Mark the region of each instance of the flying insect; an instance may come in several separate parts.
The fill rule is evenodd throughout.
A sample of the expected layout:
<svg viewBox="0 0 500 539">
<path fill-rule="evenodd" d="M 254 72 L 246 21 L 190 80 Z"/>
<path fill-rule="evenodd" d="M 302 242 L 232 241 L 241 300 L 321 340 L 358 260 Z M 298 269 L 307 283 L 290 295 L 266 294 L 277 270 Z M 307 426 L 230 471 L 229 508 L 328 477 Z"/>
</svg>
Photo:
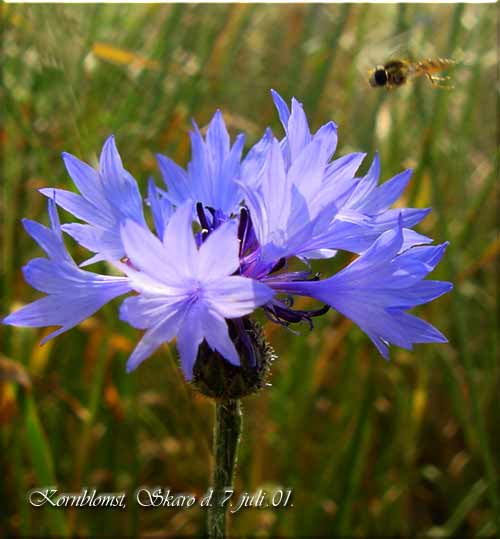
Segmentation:
<svg viewBox="0 0 500 539">
<path fill-rule="evenodd" d="M 369 84 L 373 87 L 384 87 L 388 89 L 392 89 L 403 85 L 410 80 L 422 76 L 426 76 L 433 86 L 450 89 L 452 87 L 441 84 L 450 78 L 438 76 L 436 75 L 447 69 L 455 63 L 454 60 L 447 58 L 439 58 L 431 59 L 427 59 L 413 62 L 408 60 L 396 59 L 392 59 L 382 65 L 378 65 L 369 72 Z"/>
</svg>

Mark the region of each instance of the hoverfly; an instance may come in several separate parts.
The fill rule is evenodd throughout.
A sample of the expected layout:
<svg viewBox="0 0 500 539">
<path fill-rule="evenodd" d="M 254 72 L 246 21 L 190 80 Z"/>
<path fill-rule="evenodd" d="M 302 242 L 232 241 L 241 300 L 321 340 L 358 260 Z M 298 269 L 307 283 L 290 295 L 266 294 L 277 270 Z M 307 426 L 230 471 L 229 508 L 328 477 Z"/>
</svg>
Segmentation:
<svg viewBox="0 0 500 539">
<path fill-rule="evenodd" d="M 426 76 L 434 87 L 451 88 L 442 84 L 443 81 L 449 80 L 449 77 L 443 77 L 435 75 L 447 69 L 455 63 L 454 60 L 447 58 L 440 58 L 428 59 L 413 62 L 408 60 L 394 59 L 390 60 L 384 64 L 377 66 L 369 72 L 369 84 L 373 87 L 384 87 L 390 89 L 404 85 L 408 80 L 422 76 Z"/>
</svg>

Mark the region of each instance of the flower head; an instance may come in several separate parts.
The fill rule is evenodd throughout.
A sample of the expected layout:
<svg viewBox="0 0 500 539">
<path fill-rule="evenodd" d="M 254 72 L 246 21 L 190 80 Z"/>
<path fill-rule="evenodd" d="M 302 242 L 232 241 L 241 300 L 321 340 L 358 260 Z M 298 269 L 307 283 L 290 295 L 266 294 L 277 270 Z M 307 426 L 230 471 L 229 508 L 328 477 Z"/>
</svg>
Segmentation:
<svg viewBox="0 0 500 539">
<path fill-rule="evenodd" d="M 151 232 L 144 217 L 143 203 L 135 180 L 124 170 L 112 137 L 105 141 L 98 172 L 69 154 L 62 154 L 65 164 L 81 195 L 61 190 L 41 190 L 48 197 L 52 229 L 27 220 L 24 226 L 50 257 L 32 260 L 24 270 L 27 282 L 48 295 L 8 316 L 3 323 L 28 326 L 61 325 L 51 337 L 77 324 L 112 298 L 133 290 L 120 307 L 120 319 L 146 332 L 128 359 L 127 370 L 134 369 L 163 343 L 176 338 L 182 369 L 188 380 L 203 371 L 205 384 L 215 376 L 253 363 L 258 367 L 237 380 L 251 380 L 249 387 L 261 387 L 258 376 L 267 370 L 268 360 L 256 361 L 255 354 L 272 357 L 258 327 L 247 317 L 260 306 L 270 320 L 285 326 L 305 321 L 312 327 L 312 319 L 332 308 L 354 321 L 369 337 L 385 358 L 391 344 L 411 349 L 414 343 L 447 341 L 436 328 L 406 312 L 451 290 L 451 283 L 423 280 L 441 259 L 447 244 L 430 246 L 431 240 L 410 228 L 426 216 L 429 209 L 391 208 L 405 189 L 411 174 L 408 170 L 379 185 L 380 163 L 377 154 L 364 178 L 355 176 L 365 154 L 354 153 L 331 160 L 337 145 L 337 126 L 329 121 L 312 135 L 302 105 L 292 98 L 291 109 L 275 91 L 273 97 L 286 136 L 279 141 L 268 128 L 242 161 L 243 135 L 238 136 L 232 147 L 220 111 L 214 115 L 204 139 L 196 126 L 191 134 L 192 158 L 186 171 L 166 157 L 157 157 L 168 190 L 164 191 L 149 180 L 147 200 L 156 232 Z M 66 252 L 61 238 L 61 228 L 95 254 L 88 262 L 105 259 L 124 275 L 120 277 L 99 275 L 80 269 Z M 309 259 L 333 257 L 339 249 L 361 255 L 344 269 L 324 279 L 311 273 Z M 293 310 L 293 295 L 308 296 L 326 304 L 315 310 Z M 53 201 L 86 222 L 60 226 Z M 290 262 L 294 259 L 307 263 L 301 271 L 290 271 Z M 217 382 L 208 394 L 231 395 Z M 206 367 L 213 360 L 215 371 Z M 227 371 L 221 365 L 231 365 Z"/>
<path fill-rule="evenodd" d="M 120 264 L 121 269 L 128 275 L 132 288 L 139 293 L 123 302 L 120 312 L 121 318 L 133 326 L 147 331 L 129 359 L 127 367 L 130 371 L 151 354 L 161 343 L 169 341 L 176 335 L 183 370 L 187 379 L 191 379 L 199 345 L 205 339 L 210 347 L 232 363 L 239 366 L 239 358 L 234 345 L 229 337 L 226 319 L 241 318 L 269 301 L 275 293 L 268 286 L 255 280 L 234 274 L 239 266 L 237 232 L 237 222 L 228 221 L 215 230 L 198 249 L 192 233 L 192 208 L 189 201 L 176 210 L 165 230 L 163 240 L 158 239 L 147 229 L 130 220 L 123 222 L 121 230 L 122 240 L 131 265 Z"/>
</svg>

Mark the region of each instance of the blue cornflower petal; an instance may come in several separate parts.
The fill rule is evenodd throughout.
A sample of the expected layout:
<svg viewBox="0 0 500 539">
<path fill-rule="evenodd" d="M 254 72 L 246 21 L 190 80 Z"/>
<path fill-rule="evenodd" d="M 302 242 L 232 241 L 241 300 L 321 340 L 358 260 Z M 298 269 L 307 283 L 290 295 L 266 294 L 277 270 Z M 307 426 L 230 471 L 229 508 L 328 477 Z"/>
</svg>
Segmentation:
<svg viewBox="0 0 500 539">
<path fill-rule="evenodd" d="M 154 224 L 157 234 L 162 239 L 166 228 L 166 227 L 174 210 L 172 203 L 168 199 L 165 192 L 157 188 L 153 179 L 150 177 L 148 184 L 148 201 L 150 205 Z"/>
<path fill-rule="evenodd" d="M 328 141 L 326 144 L 323 138 L 315 138 L 306 146 L 302 150 L 299 156 L 293 162 L 288 170 L 287 174 L 289 182 L 295 186 L 305 198 L 310 199 L 321 190 L 323 182 L 325 169 L 330 156 L 330 151 Z"/>
<path fill-rule="evenodd" d="M 242 199 L 242 193 L 234 180 L 240 177 L 241 158 L 246 136 L 239 134 L 236 138 L 232 147 L 222 164 L 220 171 L 219 185 L 215 187 L 218 194 L 218 201 L 215 207 L 222 211 L 223 214 L 229 215 L 229 210 L 231 207 L 231 212 L 235 212 L 239 205 Z"/>
<path fill-rule="evenodd" d="M 239 243 L 235 239 L 237 235 L 237 222 L 233 220 L 225 222 L 208 237 L 199 248 L 199 265 L 198 272 L 207 282 L 211 280 L 219 277 L 233 274 L 239 267 Z"/>
<path fill-rule="evenodd" d="M 373 160 L 366 175 L 358 182 L 356 189 L 352 194 L 349 200 L 349 208 L 355 208 L 358 204 L 362 204 L 364 200 L 376 187 L 380 178 L 381 168 L 379 153 L 375 153 Z M 359 155 L 363 155 L 363 159 L 367 154 L 358 154 Z M 355 173 L 357 169 L 352 172 Z M 357 155 L 355 154 L 349 154 L 352 155 Z"/>
<path fill-rule="evenodd" d="M 219 313 L 226 318 L 236 318 L 244 316 L 255 309 L 255 305 L 262 305 L 268 302 L 272 297 L 272 293 L 269 288 L 258 281 L 238 276 L 232 276 L 231 279 L 226 279 L 207 284 L 205 288 L 205 297 L 207 301 Z"/>
<path fill-rule="evenodd" d="M 278 112 L 279 117 L 285 131 L 286 135 L 281 144 L 287 169 L 301 153 L 304 147 L 308 145 L 312 140 L 320 141 L 325 148 L 328 155 L 328 160 L 332 156 L 336 148 L 337 142 L 337 127 L 333 122 L 329 122 L 321 127 L 313 136 L 310 132 L 308 122 L 301 103 L 292 97 L 292 112 L 290 113 L 288 106 L 281 96 L 275 90 L 271 90 L 272 97 Z"/>
<path fill-rule="evenodd" d="M 163 243 L 153 234 L 146 228 L 139 225 L 132 221 L 126 221 L 122 224 L 121 231 L 121 235 L 126 254 L 132 265 L 132 269 L 136 269 L 157 280 L 158 283 L 169 286 L 176 282 L 177 276 L 177 272 L 175 264 L 176 260 L 172 255 L 175 251 L 168 253 L 165 249 Z M 134 282 L 133 275 L 130 281 Z M 171 227 L 173 220 L 170 220 Z"/>
<path fill-rule="evenodd" d="M 367 199 L 366 203 L 362 206 L 366 214 L 376 214 L 386 209 L 399 199 L 411 179 L 412 172 L 411 170 L 407 170 L 398 174 L 391 179 L 385 182 L 379 187 L 373 190 L 373 195 Z"/>
<path fill-rule="evenodd" d="M 28 232 L 48 254 L 49 258 L 37 258 L 29 262 L 23 269 L 26 281 L 35 288 L 49 295 L 23 307 L 5 318 L 2 323 L 18 326 L 43 327 L 48 326 L 62 326 L 45 338 L 43 342 L 73 327 L 90 316 L 112 299 L 127 292 L 131 289 L 127 278 L 94 274 L 80 269 L 68 254 L 63 244 L 60 226 L 54 202 L 49 200 L 49 211 L 52 229 L 26 219 L 23 224 Z"/>
<path fill-rule="evenodd" d="M 191 307 L 177 336 L 177 345 L 181 359 L 181 366 L 186 379 L 191 381 L 193 374 L 193 367 L 197 356 L 198 348 L 204 338 L 212 349 L 217 351 L 229 361 L 235 365 L 240 365 L 239 358 L 235 347 L 229 336 L 227 324 L 223 318 L 215 312 L 210 312 L 206 306 L 200 303 Z"/>
<path fill-rule="evenodd" d="M 191 160 L 188 164 L 188 173 L 192 195 L 195 200 L 191 199 L 194 202 L 201 202 L 205 205 L 213 205 L 213 184 L 212 171 L 209 165 L 209 158 L 207 154 L 207 149 L 202 135 L 196 123 L 193 122 L 194 130 L 190 132 L 191 145 L 192 149 L 192 156 Z"/>
<path fill-rule="evenodd" d="M 102 211 L 102 206 L 98 207 L 80 195 L 63 189 L 43 188 L 39 191 L 44 195 L 55 200 L 58 205 L 79 219 L 105 229 L 114 227 L 115 217 L 112 211 Z"/>
<path fill-rule="evenodd" d="M 407 170 L 378 186 L 380 175 L 380 160 L 377 153 L 366 176 L 359 181 L 355 189 L 344 206 L 342 211 L 353 210 L 370 217 L 369 228 L 364 234 L 365 240 L 370 242 L 376 239 L 381 233 L 396 227 L 401 215 L 404 228 L 409 228 L 419 223 L 430 212 L 429 208 L 420 209 L 406 208 L 388 209 L 401 196 L 411 178 L 412 170 Z M 361 252 L 364 244 L 360 244 L 360 248 L 354 252 Z M 420 242 L 418 237 L 414 237 L 416 241 Z M 411 238 L 407 234 L 407 241 Z"/>
<path fill-rule="evenodd" d="M 286 131 L 288 144 L 290 151 L 290 164 L 299 156 L 303 149 L 312 139 L 307 119 L 301 103 L 294 98 L 292 98 L 291 112 Z"/>
<path fill-rule="evenodd" d="M 192 199 L 191 187 L 187 173 L 171 159 L 161 154 L 157 154 L 157 158 L 161 174 L 164 182 L 167 186 L 168 190 L 166 194 L 167 198 L 175 205 L 178 206 L 187 200 Z"/>
<path fill-rule="evenodd" d="M 41 193 L 54 200 L 59 205 L 88 224 L 71 223 L 63 226 L 63 230 L 69 234 L 84 247 L 97 254 L 81 265 L 86 265 L 104 259 L 118 260 L 125 254 L 120 239 L 120 224 L 123 219 L 128 218 L 145 225 L 142 200 L 136 181 L 123 167 L 113 135 L 105 141 L 100 157 L 99 172 L 70 154 L 64 153 L 63 158 L 69 174 L 82 195 L 59 189 L 40 189 Z"/>
<path fill-rule="evenodd" d="M 288 123 L 290 116 L 290 112 L 287 104 L 284 99 L 280 95 L 280 94 L 273 89 L 271 89 L 271 92 L 274 103 L 278 112 L 279 117 L 285 131 L 288 129 Z"/>
<path fill-rule="evenodd" d="M 63 152 L 62 157 L 66 168 L 69 175 L 80 192 L 83 198 L 95 207 L 111 223 L 114 221 L 114 215 L 112 207 L 108 200 L 104 189 L 103 184 L 98 172 L 92 167 L 69 153 Z"/>
<path fill-rule="evenodd" d="M 179 277 L 189 278 L 196 271 L 197 253 L 197 248 L 192 231 L 192 216 L 193 212 L 191 203 L 187 202 L 177 209 L 167 226 L 163 240 L 164 250 L 168 255 L 171 260 L 171 264 Z"/>
<path fill-rule="evenodd" d="M 389 209 L 372 218 L 371 223 L 373 230 L 377 235 L 384 231 L 394 228 L 397 224 L 401 215 L 403 226 L 408 227 L 414 226 L 424 219 L 430 212 L 432 208 L 396 208 L 394 209 Z"/>
<path fill-rule="evenodd" d="M 337 125 L 333 121 L 329 121 L 318 129 L 318 130 L 313 136 L 313 140 L 319 141 L 324 148 L 328 160 L 332 157 L 335 152 L 337 145 L 338 138 L 337 137 Z"/>
<path fill-rule="evenodd" d="M 236 366 L 240 366 L 240 360 L 233 341 L 230 338 L 227 324 L 223 317 L 215 310 L 211 310 L 207 305 L 200 303 L 199 306 L 200 310 L 197 314 L 193 309 L 192 318 L 195 318 L 197 323 L 201 325 L 203 332 L 208 344 L 211 348 L 219 353 L 231 363 Z"/>
<path fill-rule="evenodd" d="M 102 180 L 102 184 L 108 200 L 120 218 L 129 218 L 144 224 L 143 205 L 142 200 L 137 183 L 133 177 L 123 168 L 122 162 L 116 146 L 114 136 L 110 136 L 106 141 L 102 150 L 99 162 L 99 169 Z"/>
<path fill-rule="evenodd" d="M 230 150 L 230 138 L 223 119 L 220 110 L 217 110 L 212 119 L 207 129 L 206 142 L 207 153 L 209 164 L 213 176 L 220 174 L 222 165 Z"/>
<path fill-rule="evenodd" d="M 273 134 L 270 128 L 267 128 L 263 136 L 249 151 L 243 161 L 241 167 L 241 178 L 244 178 L 245 184 L 249 187 L 256 187 L 260 184 L 259 179 L 262 173 L 262 170 L 266 162 L 267 155 L 274 138 Z"/>
<path fill-rule="evenodd" d="M 193 369 L 197 356 L 199 346 L 203 340 L 203 329 L 201 326 L 198 316 L 199 312 L 196 308 L 190 317 L 186 317 L 186 322 L 179 331 L 176 340 L 177 348 L 179 352 L 181 363 L 181 367 L 185 377 L 188 381 L 192 380 L 193 374 Z"/>
<path fill-rule="evenodd" d="M 116 234 L 115 230 L 104 229 L 99 227 L 77 223 L 70 223 L 62 225 L 61 229 L 65 232 L 81 245 L 90 251 L 99 253 L 80 264 L 83 267 L 95 262 L 105 260 L 118 260 L 125 255 L 120 237 Z"/>
<path fill-rule="evenodd" d="M 70 260 L 70 257 L 65 248 L 62 242 L 53 230 L 46 227 L 40 223 L 27 219 L 23 219 L 22 222 L 26 231 L 39 245 L 51 259 L 59 260 L 61 261 Z"/>
<path fill-rule="evenodd" d="M 185 311 L 187 307 L 184 303 L 168 302 L 163 297 L 153 298 L 145 298 L 140 296 L 125 299 L 119 312 L 121 319 L 138 328 L 147 330 L 127 361 L 127 372 L 130 372 L 151 355 L 162 343 L 170 341 L 178 333 L 180 325 L 185 317 Z"/>
</svg>

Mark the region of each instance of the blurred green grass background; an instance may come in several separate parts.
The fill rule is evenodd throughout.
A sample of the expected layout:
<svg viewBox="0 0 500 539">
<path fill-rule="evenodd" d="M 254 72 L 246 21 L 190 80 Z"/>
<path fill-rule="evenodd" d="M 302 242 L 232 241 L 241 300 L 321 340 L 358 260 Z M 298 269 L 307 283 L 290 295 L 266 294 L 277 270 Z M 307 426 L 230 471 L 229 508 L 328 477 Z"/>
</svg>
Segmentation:
<svg viewBox="0 0 500 539">
<path fill-rule="evenodd" d="M 70 187 L 59 153 L 65 150 L 94 163 L 105 137 L 114 132 L 125 164 L 144 190 L 148 175 L 159 177 L 153 154 L 162 151 L 185 165 L 189 157 L 188 131 L 192 117 L 205 126 L 216 108 L 222 109 L 232 134 L 244 129 L 251 144 L 268 124 L 282 134 L 268 89 L 272 88 L 303 101 L 314 130 L 331 118 L 339 125 L 339 155 L 352 151 L 381 152 L 383 180 L 409 166 L 416 171 L 404 203 L 435 208 L 418 230 L 452 245 L 433 277 L 455 282 L 454 291 L 418 312 L 448 335 L 451 344 L 418 346 L 413 353 L 393 349 L 391 363 L 383 361 L 363 333 L 332 311 L 301 337 L 271 326 L 265 328 L 279 356 L 273 368 L 272 387 L 244 401 L 245 417 L 236 484 L 237 492 L 293 488 L 293 508 L 241 510 L 231 518 L 234 536 L 493 536 L 499 532 L 499 376 L 496 305 L 498 160 L 496 5 L 274 5 L 252 4 L 190 5 L 3 5 L 2 95 L 2 314 L 39 296 L 22 279 L 21 266 L 41 252 L 20 226 L 21 216 L 46 222 L 45 201 L 36 189 L 43 186 Z M 178 372 L 174 347 L 165 347 L 129 376 L 124 361 L 140 335 L 116 318 L 117 301 L 86 322 L 41 348 L 38 343 L 46 331 L 0 327 L 0 416 L 1 428 L 0 535 L 183 536 L 204 534 L 206 516 L 201 508 L 141 510 L 132 500 L 134 489 L 141 485 L 170 487 L 173 491 L 203 494 L 209 486 L 213 405 L 189 389 Z M 461 59 L 451 73 L 454 90 L 435 90 L 423 79 L 395 92 L 372 90 L 356 66 L 386 37 L 408 31 L 417 53 Z M 102 491 L 128 491 L 127 511 L 33 509 L 26 501 L 26 491 L 38 485 L 54 485 L 67 493 L 88 485 Z M 320 267 L 330 274 L 347 261 L 341 257 Z M 85 255 L 67 237 L 67 243 L 78 261 Z"/>
</svg>

